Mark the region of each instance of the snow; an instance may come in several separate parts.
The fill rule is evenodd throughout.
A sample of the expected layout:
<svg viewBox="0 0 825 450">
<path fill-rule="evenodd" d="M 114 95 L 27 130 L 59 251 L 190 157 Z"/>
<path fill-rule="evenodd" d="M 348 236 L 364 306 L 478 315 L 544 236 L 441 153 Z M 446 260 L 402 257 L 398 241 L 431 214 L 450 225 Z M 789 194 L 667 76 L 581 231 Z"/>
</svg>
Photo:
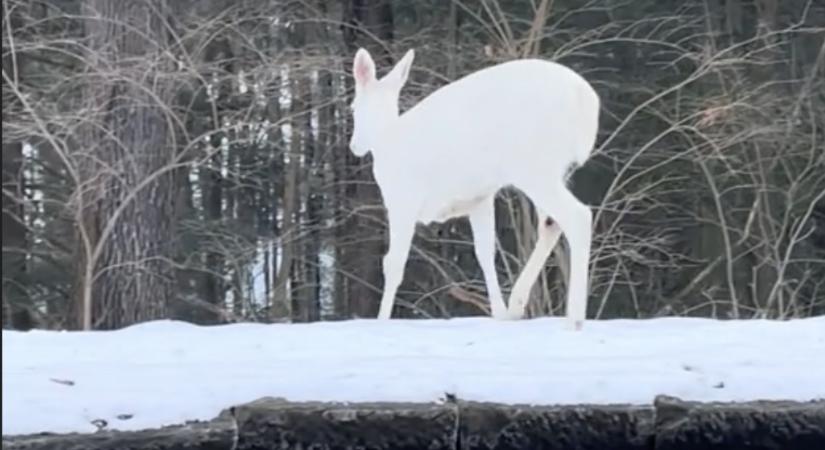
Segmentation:
<svg viewBox="0 0 825 450">
<path fill-rule="evenodd" d="M 2 331 L 2 434 L 42 432 L 92 432 L 94 419 L 106 419 L 109 428 L 129 430 L 157 427 L 197 419 L 210 419 L 227 407 L 270 395 L 295 400 L 436 402 L 448 392 L 469 400 L 535 404 L 616 403 L 649 404 L 658 393 L 699 401 L 738 401 L 758 399 L 808 400 L 825 397 L 825 317 L 786 321 L 716 321 L 707 319 L 665 318 L 645 320 L 589 321 L 582 332 L 569 331 L 560 317 L 507 322 L 483 318 L 440 320 L 361 320 L 307 324 L 240 324 L 206 327 L 171 321 L 151 322 L 112 332 Z"/>
</svg>

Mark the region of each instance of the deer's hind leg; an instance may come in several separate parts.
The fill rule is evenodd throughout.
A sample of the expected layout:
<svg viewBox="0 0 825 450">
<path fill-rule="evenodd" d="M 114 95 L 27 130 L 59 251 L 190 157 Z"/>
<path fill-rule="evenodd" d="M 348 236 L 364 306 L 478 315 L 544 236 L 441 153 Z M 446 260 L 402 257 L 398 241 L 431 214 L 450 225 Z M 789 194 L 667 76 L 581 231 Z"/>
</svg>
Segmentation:
<svg viewBox="0 0 825 450">
<path fill-rule="evenodd" d="M 568 287 L 566 309 L 570 327 L 577 330 L 581 328 L 585 319 L 589 286 L 589 271 L 592 225 L 592 213 L 589 207 L 578 200 L 570 190 L 562 183 L 550 188 L 540 183 L 533 187 L 532 185 L 519 186 L 531 199 L 540 213 L 544 214 L 558 224 L 567 239 L 570 250 L 570 271 Z"/>
<path fill-rule="evenodd" d="M 530 291 L 545 264 L 547 259 L 557 244 L 561 234 L 561 229 L 558 224 L 548 217 L 540 215 L 538 223 L 538 239 L 534 248 L 517 279 L 510 293 L 508 304 L 508 316 L 512 319 L 520 319 L 524 317 L 529 298 Z"/>
</svg>

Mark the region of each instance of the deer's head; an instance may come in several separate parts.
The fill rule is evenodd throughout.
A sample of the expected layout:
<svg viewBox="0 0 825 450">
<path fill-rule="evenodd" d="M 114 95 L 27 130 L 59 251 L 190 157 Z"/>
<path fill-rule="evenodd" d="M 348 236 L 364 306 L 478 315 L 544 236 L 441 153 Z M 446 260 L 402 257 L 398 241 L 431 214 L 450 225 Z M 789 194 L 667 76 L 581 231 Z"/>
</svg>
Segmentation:
<svg viewBox="0 0 825 450">
<path fill-rule="evenodd" d="M 374 61 L 366 49 L 360 48 L 356 53 L 353 63 L 353 74 L 355 81 L 355 96 L 351 106 L 353 117 L 353 131 L 350 143 L 350 150 L 357 156 L 363 156 L 375 148 L 376 142 L 388 125 L 397 119 L 399 115 L 399 98 L 400 92 L 407 80 L 411 65 L 414 58 L 414 50 L 409 50 L 390 72 L 380 79 L 376 79 L 376 69 Z"/>
</svg>

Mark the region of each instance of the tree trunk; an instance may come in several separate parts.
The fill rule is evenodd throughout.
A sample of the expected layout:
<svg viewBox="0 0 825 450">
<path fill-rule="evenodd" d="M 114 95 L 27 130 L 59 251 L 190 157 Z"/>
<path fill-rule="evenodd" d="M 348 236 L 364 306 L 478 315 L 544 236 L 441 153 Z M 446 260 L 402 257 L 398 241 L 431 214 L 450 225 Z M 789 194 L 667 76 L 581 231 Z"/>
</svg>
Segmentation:
<svg viewBox="0 0 825 450">
<path fill-rule="evenodd" d="M 284 156 L 284 164 L 286 175 L 282 198 L 283 215 L 279 238 L 280 242 L 281 260 L 275 281 L 274 292 L 274 299 L 271 309 L 271 315 L 273 319 L 293 318 L 293 312 L 292 294 L 288 283 L 292 276 L 296 247 L 297 203 L 298 177 L 300 169 L 300 157 L 302 141 L 300 119 L 296 116 L 302 109 L 302 105 L 300 84 L 294 79 L 295 75 L 291 75 L 292 106 L 290 111 L 292 116 L 291 131 L 289 138 L 288 150 Z"/>
<path fill-rule="evenodd" d="M 308 112 L 314 109 L 311 93 L 309 76 L 302 79 L 305 86 L 302 90 L 305 94 L 303 122 L 302 126 L 304 142 L 303 149 L 305 157 L 305 176 L 301 193 L 306 202 L 305 220 L 302 227 L 306 238 L 303 242 L 303 253 L 304 281 L 303 292 L 300 297 L 302 303 L 300 320 L 307 321 L 317 321 L 320 317 L 320 284 L 319 257 L 322 237 L 320 232 L 321 222 L 322 201 L 321 184 L 321 164 L 319 156 L 320 144 L 315 140 L 312 129 L 312 115 Z"/>
<path fill-rule="evenodd" d="M 76 287 L 76 302 L 82 312 L 79 323 L 85 328 L 113 329 L 144 321 L 166 317 L 166 308 L 175 291 L 174 270 L 169 261 L 173 255 L 173 224 L 176 183 L 169 166 L 174 157 L 167 114 L 172 91 L 162 76 L 167 70 L 165 13 L 167 6 L 164 0 L 147 0 L 128 2 L 113 0 L 86 0 L 85 5 L 90 71 L 84 97 L 90 109 L 83 137 L 84 145 L 74 154 L 82 179 L 82 218 L 78 224 L 90 236 L 91 252 L 81 244 L 78 254 L 80 272 Z"/>
<path fill-rule="evenodd" d="M 213 226 L 217 226 L 221 223 L 223 214 L 222 209 L 224 180 L 221 171 L 223 161 L 222 152 L 215 151 L 209 168 L 203 167 L 199 174 L 202 187 L 202 208 L 209 223 Z M 207 248 L 205 271 L 202 275 L 202 299 L 208 303 L 218 308 L 224 308 L 224 279 L 222 275 L 226 269 L 223 254 L 212 246 L 218 247 L 216 242 Z M 212 145 L 220 145 L 219 141 Z M 214 320 L 218 319 L 216 314 Z"/>
<path fill-rule="evenodd" d="M 3 325 L 18 329 L 31 327 L 28 311 L 23 306 L 26 295 L 21 278 L 25 273 L 27 248 L 27 229 L 23 213 L 23 163 L 22 142 L 9 140 L 4 134 L 2 145 L 2 279 Z M 11 48 L 6 48 L 5 42 L 2 60 L 2 71 L 13 80 L 19 79 L 21 55 L 13 57 Z M 3 31 L 18 29 L 21 25 L 19 15 L 13 10 L 9 10 L 7 2 L 3 0 Z M 3 123 L 7 122 L 7 114 L 19 109 L 19 103 L 13 100 L 7 101 L 5 93 L 9 87 L 3 78 Z M 11 30 L 8 35 L 14 35 Z"/>
</svg>

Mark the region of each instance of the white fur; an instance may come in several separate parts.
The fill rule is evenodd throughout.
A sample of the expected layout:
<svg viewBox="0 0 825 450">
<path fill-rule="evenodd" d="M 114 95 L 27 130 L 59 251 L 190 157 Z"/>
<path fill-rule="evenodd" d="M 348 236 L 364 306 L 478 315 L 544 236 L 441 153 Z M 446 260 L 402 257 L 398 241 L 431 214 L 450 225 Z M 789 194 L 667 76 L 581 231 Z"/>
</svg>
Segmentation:
<svg viewBox="0 0 825 450">
<path fill-rule="evenodd" d="M 356 92 L 353 104 L 354 129 L 349 148 L 358 156 L 373 152 L 374 173 L 388 211 L 390 244 L 383 261 L 385 284 L 378 318 L 389 319 L 406 263 L 416 223 L 437 222 L 468 215 L 475 241 L 475 252 L 484 275 L 493 318 L 523 318 L 530 289 L 563 230 L 572 252 L 566 314 L 577 330 L 585 319 L 592 218 L 590 209 L 576 199 L 566 186 L 565 175 L 571 166 L 583 164 L 590 156 L 596 139 L 600 101 L 590 84 L 571 69 L 553 62 L 531 59 L 512 61 L 480 70 L 439 89 L 400 116 L 398 109 L 398 96 L 407 78 L 414 55 L 411 49 L 385 77 L 376 80 L 374 62 L 366 50 L 358 49 L 353 64 Z M 514 186 L 530 197 L 540 215 L 538 243 L 511 291 L 508 310 L 503 301 L 494 265 L 495 249 L 494 197 L 501 187 Z"/>
</svg>

